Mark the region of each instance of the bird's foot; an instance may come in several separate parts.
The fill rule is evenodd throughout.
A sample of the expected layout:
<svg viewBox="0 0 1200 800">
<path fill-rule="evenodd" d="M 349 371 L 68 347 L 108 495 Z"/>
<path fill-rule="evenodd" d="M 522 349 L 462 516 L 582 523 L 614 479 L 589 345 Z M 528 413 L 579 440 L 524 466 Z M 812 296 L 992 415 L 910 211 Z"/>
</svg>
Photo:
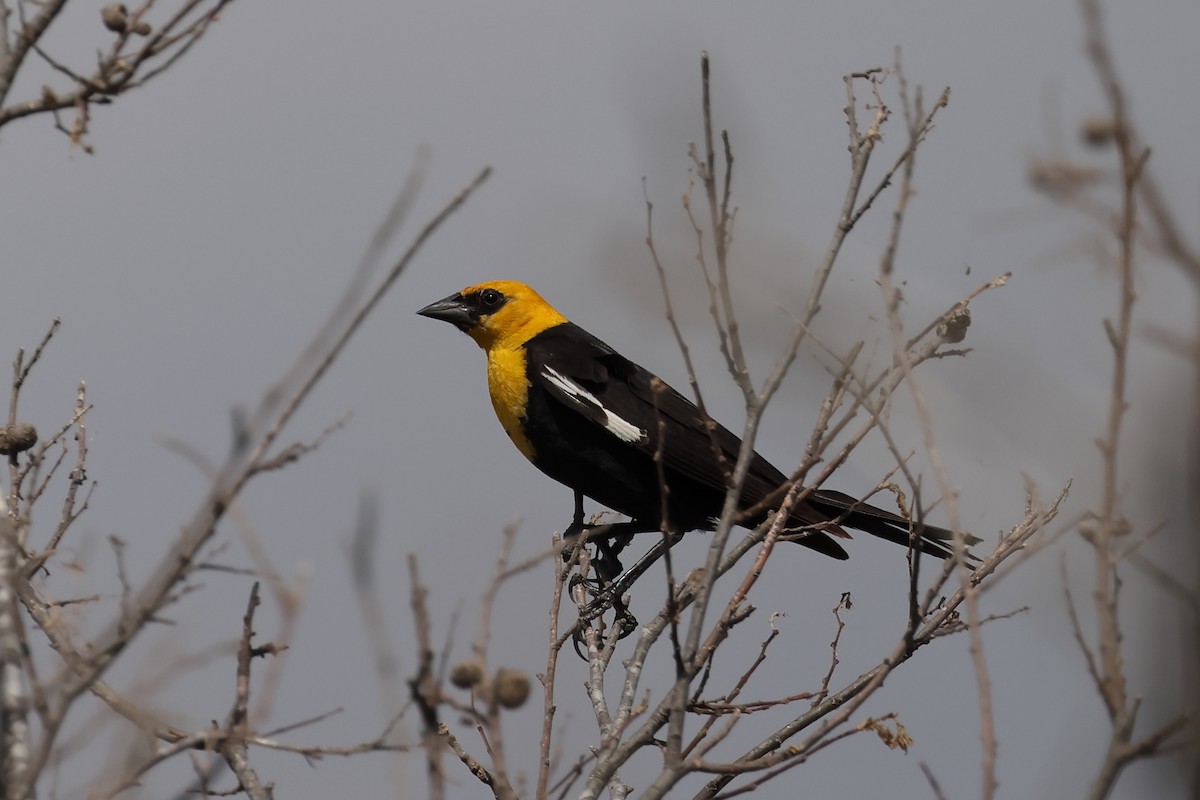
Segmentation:
<svg viewBox="0 0 1200 800">
<path fill-rule="evenodd" d="M 587 659 L 587 628 L 611 609 L 615 613 L 611 625 L 600 620 L 596 643 L 601 649 L 614 628 L 616 631 L 618 640 L 625 638 L 638 627 L 638 620 L 629 610 L 619 590 L 623 588 L 620 584 L 604 578 L 590 579 L 580 575 L 573 575 L 569 583 L 572 597 L 576 596 L 574 590 L 582 586 L 584 590 L 593 599 L 579 605 L 579 620 L 581 624 L 573 637 L 576 651 L 581 658 Z"/>
<path fill-rule="evenodd" d="M 579 619 L 586 623 L 598 618 L 610 609 L 615 611 L 614 625 L 619 631 L 619 638 L 624 638 L 634 631 L 638 624 L 636 617 L 630 612 L 622 597 L 618 593 L 620 586 L 614 583 L 609 583 L 600 590 L 595 592 L 592 600 L 580 608 Z"/>
<path fill-rule="evenodd" d="M 597 594 L 595 599 L 581 609 L 580 620 L 586 624 L 579 627 L 573 636 L 573 643 L 577 654 L 585 660 L 589 660 L 588 651 L 588 631 L 594 630 L 594 645 L 600 649 L 605 647 L 614 628 L 619 642 L 638 628 L 638 621 L 623 602 L 611 598 L 611 586 Z M 590 623 L 610 608 L 613 609 L 615 615 L 611 626 L 601 624 L 598 630 L 591 629 Z"/>
</svg>

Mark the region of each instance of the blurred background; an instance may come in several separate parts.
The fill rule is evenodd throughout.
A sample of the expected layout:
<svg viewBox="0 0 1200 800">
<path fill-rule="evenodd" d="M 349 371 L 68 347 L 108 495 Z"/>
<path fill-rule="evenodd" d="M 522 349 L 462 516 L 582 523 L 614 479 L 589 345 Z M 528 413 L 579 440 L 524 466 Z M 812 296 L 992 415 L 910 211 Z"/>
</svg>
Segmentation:
<svg viewBox="0 0 1200 800">
<path fill-rule="evenodd" d="M 181 440 L 218 464 L 229 449 L 232 408 L 253 406 L 323 322 L 412 167 L 425 163 L 422 192 L 389 257 L 485 164 L 493 177 L 431 240 L 284 436 L 308 441 L 349 412 L 350 422 L 302 461 L 253 484 L 240 510 L 276 568 L 304 592 L 269 728 L 342 708 L 341 714 L 287 736 L 293 741 L 345 745 L 377 737 L 388 718 L 347 557 L 361 497 L 376 498 L 380 535 L 372 563 L 400 676 L 416 673 L 406 554 L 417 554 L 438 642 L 452 641 L 450 660 L 466 657 L 504 526 L 517 521 L 516 559 L 540 552 L 570 520 L 572 494 L 530 468 L 506 439 L 487 401 L 482 355 L 467 337 L 412 313 L 421 306 L 483 279 L 525 280 L 573 320 L 682 389 L 687 383 L 647 249 L 644 193 L 654 203 L 654 236 L 711 412 L 740 431 L 742 403 L 717 350 L 681 197 L 690 189 L 688 143 L 701 137 L 699 54 L 711 53 L 715 125 L 729 130 L 735 151 L 733 278 L 754 375 L 760 382 L 776 359 L 834 229 L 848 175 L 844 74 L 901 60 L 909 83 L 952 95 L 921 155 L 896 267 L 913 331 L 987 280 L 1010 270 L 1012 281 L 974 304 L 969 359 L 933 363 L 920 375 L 967 528 L 991 540 L 1022 517 L 1026 475 L 1048 500 L 1072 478 L 1071 514 L 1096 503 L 1112 361 L 1100 320 L 1115 313 L 1118 286 L 1101 227 L 1035 193 L 1029 179 L 1051 161 L 1089 165 L 1097 183 L 1117 178 L 1114 154 L 1082 145 L 1081 124 L 1106 108 L 1084 49 L 1080 9 L 1072 2 L 739 4 L 331 3 L 236 2 L 170 75 L 93 113 L 88 156 L 40 116 L 6 126 L 0 148 L 0 240 L 4 244 L 0 352 L 34 348 L 55 315 L 64 322 L 24 393 L 21 417 L 48 432 L 70 418 L 77 382 L 87 380 L 93 500 L 64 547 L 82 569 L 54 577 L 59 595 L 101 593 L 104 606 L 77 612 L 84 631 L 120 601 L 110 535 L 121 537 L 134 583 L 155 564 L 206 491 L 206 476 L 166 443 Z M 1090 552 L 1069 536 L 988 595 L 985 613 L 1032 608 L 985 629 L 997 717 L 1000 792 L 1009 797 L 1077 796 L 1085 792 L 1107 746 L 1107 718 L 1069 630 L 1059 570 L 1061 548 L 1086 606 Z M 1137 529 L 1164 526 L 1142 553 L 1194 589 L 1198 570 L 1194 483 L 1187 480 L 1196 382 L 1190 366 L 1161 341 L 1195 336 L 1196 298 L 1180 271 L 1147 255 L 1140 266 L 1122 494 Z M 838 745 L 759 793 L 763 797 L 930 796 L 918 763 L 927 763 L 950 798 L 974 794 L 979 784 L 978 708 L 965 636 L 932 647 L 894 675 L 866 713 L 896 711 L 917 743 L 907 756 L 862 736 Z M 788 614 L 761 685 L 816 689 L 827 665 L 834 606 L 846 590 L 855 597 L 841 648 L 843 681 L 873 665 L 892 647 L 905 621 L 903 552 L 860 536 L 843 564 L 798 549 L 777 553 L 751 600 L 761 612 L 741 630 L 748 664 L 775 610 Z M 1191 96 L 1200 5 L 1188 0 L 1108 6 L 1115 57 L 1161 185 L 1180 220 L 1197 220 L 1196 111 Z M 1184 707 L 1196 675 L 1194 614 L 1153 580 L 1131 569 L 1123 589 L 1131 693 L 1143 695 L 1146 731 Z M 878 363 L 891 352 L 876 276 L 888 229 L 891 195 L 852 236 L 829 284 L 815 334 L 836 350 L 862 338 Z M 252 577 L 212 572 L 109 678 L 130 691 L 157 665 L 238 635 Z M 424 795 L 421 758 L 380 755 L 307 763 L 297 755 L 264 753 L 255 761 L 281 797 Z M 543 671 L 552 570 L 545 564 L 505 585 L 496 608 L 491 665 Z M 786 471 L 796 465 L 829 382 L 820 351 L 804 351 L 765 420 L 758 450 Z M 202 728 L 233 701 L 233 660 L 222 652 L 144 700 L 181 726 Z M 79 4 L 53 26 L 45 46 L 85 70 L 102 35 L 97 4 Z M 1189 759 L 1179 756 L 1133 766 L 1114 797 L 1185 797 L 1192 778 Z M 95 771 L 126 758 L 131 730 L 115 721 L 59 777 L 59 797 L 81 796 Z M 562 659 L 559 718 L 578 750 L 595 727 L 581 692 L 584 662 Z M 848 493 L 866 493 L 892 465 L 883 441 L 870 438 L 829 484 Z M 541 709 L 536 699 L 505 722 L 511 761 L 533 773 Z M 181 759 L 151 772 L 143 796 L 168 797 L 192 777 Z M 226 523 L 219 562 L 247 565 L 243 537 Z M 920 429 L 902 403 L 892 424 L 905 447 L 920 448 Z M 447 760 L 454 796 L 482 796 L 460 763 Z M 40 67 L 25 74 L 11 98 L 36 96 L 50 72 Z M 276 636 L 279 610 L 268 598 L 257 623 L 260 641 Z M 904 147 L 900 118 L 885 136 L 880 165 Z M 704 560 L 704 537 L 678 549 L 683 566 Z M 398 735 L 416 741 L 417 716 L 408 715 Z M 482 752 L 468 725 L 458 735 Z"/>
</svg>

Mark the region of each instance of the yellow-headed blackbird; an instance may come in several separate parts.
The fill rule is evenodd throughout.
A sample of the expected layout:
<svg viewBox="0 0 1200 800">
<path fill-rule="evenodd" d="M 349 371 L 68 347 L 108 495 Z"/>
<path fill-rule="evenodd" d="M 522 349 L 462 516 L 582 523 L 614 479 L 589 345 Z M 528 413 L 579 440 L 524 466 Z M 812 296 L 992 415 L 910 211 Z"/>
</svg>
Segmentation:
<svg viewBox="0 0 1200 800">
<path fill-rule="evenodd" d="M 622 532 L 712 530 L 726 496 L 727 476 L 736 461 L 742 440 L 706 415 L 677 391 L 561 315 L 530 287 L 516 281 L 495 281 L 472 286 L 419 310 L 419 314 L 451 323 L 470 336 L 486 353 L 489 390 L 495 413 L 514 444 L 539 470 L 576 491 L 576 527 L 582 523 L 582 494 L 632 519 Z M 832 536 L 849 538 L 841 526 L 860 530 L 908 547 L 911 524 L 903 517 L 866 504 L 838 491 L 817 490 L 792 510 L 789 527 L 806 527 L 808 533 L 796 541 L 839 560 L 848 556 Z M 778 501 L 787 476 L 755 452 L 739 499 L 741 511 Z M 922 552 L 945 558 L 951 554 L 949 530 L 923 525 L 917 543 Z M 765 519 L 765 510 L 738 521 L 750 527 Z"/>
</svg>

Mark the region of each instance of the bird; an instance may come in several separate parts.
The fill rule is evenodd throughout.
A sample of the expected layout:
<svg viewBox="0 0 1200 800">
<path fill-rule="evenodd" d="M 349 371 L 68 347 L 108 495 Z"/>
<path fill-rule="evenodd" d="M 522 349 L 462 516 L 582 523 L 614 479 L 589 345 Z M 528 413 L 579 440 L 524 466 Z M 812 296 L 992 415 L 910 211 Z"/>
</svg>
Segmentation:
<svg viewBox="0 0 1200 800">
<path fill-rule="evenodd" d="M 743 441 L 660 378 L 572 322 L 526 284 L 508 279 L 475 284 L 420 309 L 418 315 L 448 322 L 471 337 L 486 353 L 489 396 L 501 425 L 518 450 L 544 474 L 575 491 L 575 516 L 569 532 L 583 531 L 583 496 L 629 518 L 613 528 L 623 534 L 657 531 L 675 534 L 714 529 L 724 504 L 730 476 Z M 954 555 L 953 533 L 947 529 L 915 522 L 837 491 L 818 487 L 792 508 L 785 528 L 799 544 L 839 560 L 849 556 L 838 540 L 851 538 L 847 527 L 944 559 Z M 759 453 L 753 452 L 738 500 L 738 524 L 752 529 L 776 510 L 790 484 L 787 477 Z M 961 535 L 968 546 L 979 541 L 975 536 Z"/>
</svg>

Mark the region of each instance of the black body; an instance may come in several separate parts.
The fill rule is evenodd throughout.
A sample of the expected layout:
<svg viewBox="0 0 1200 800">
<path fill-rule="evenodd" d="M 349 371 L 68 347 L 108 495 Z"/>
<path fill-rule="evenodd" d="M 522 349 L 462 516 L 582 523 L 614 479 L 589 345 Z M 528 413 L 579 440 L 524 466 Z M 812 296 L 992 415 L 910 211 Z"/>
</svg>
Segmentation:
<svg viewBox="0 0 1200 800">
<path fill-rule="evenodd" d="M 572 322 L 545 329 L 525 343 L 527 372 L 530 386 L 523 431 L 536 452 L 535 465 L 547 475 L 611 509 L 633 518 L 639 530 L 658 530 L 664 521 L 663 482 L 667 486 L 665 527 L 670 531 L 711 530 L 722 510 L 727 484 L 742 443 L 739 437 L 701 413 L 691 401 Z M 840 492 L 818 489 L 794 509 L 788 523 L 790 529 L 827 523 L 818 530 L 807 529 L 799 543 L 837 559 L 848 558 L 845 551 L 830 535 L 847 536 L 840 526 L 857 529 L 908 547 L 911 524 L 901 516 L 870 506 Z M 788 481 L 785 475 L 755 452 L 739 500 L 739 510 L 746 510 L 765 500 Z M 949 530 L 926 525 L 918 529 L 917 545 L 923 552 L 943 558 L 951 555 Z M 635 441 L 625 441 L 606 428 L 610 413 L 640 428 L 643 435 Z M 551 376 L 556 374 L 588 392 L 599 404 L 566 391 Z M 750 527 L 765 519 L 764 511 L 739 522 Z"/>
</svg>

